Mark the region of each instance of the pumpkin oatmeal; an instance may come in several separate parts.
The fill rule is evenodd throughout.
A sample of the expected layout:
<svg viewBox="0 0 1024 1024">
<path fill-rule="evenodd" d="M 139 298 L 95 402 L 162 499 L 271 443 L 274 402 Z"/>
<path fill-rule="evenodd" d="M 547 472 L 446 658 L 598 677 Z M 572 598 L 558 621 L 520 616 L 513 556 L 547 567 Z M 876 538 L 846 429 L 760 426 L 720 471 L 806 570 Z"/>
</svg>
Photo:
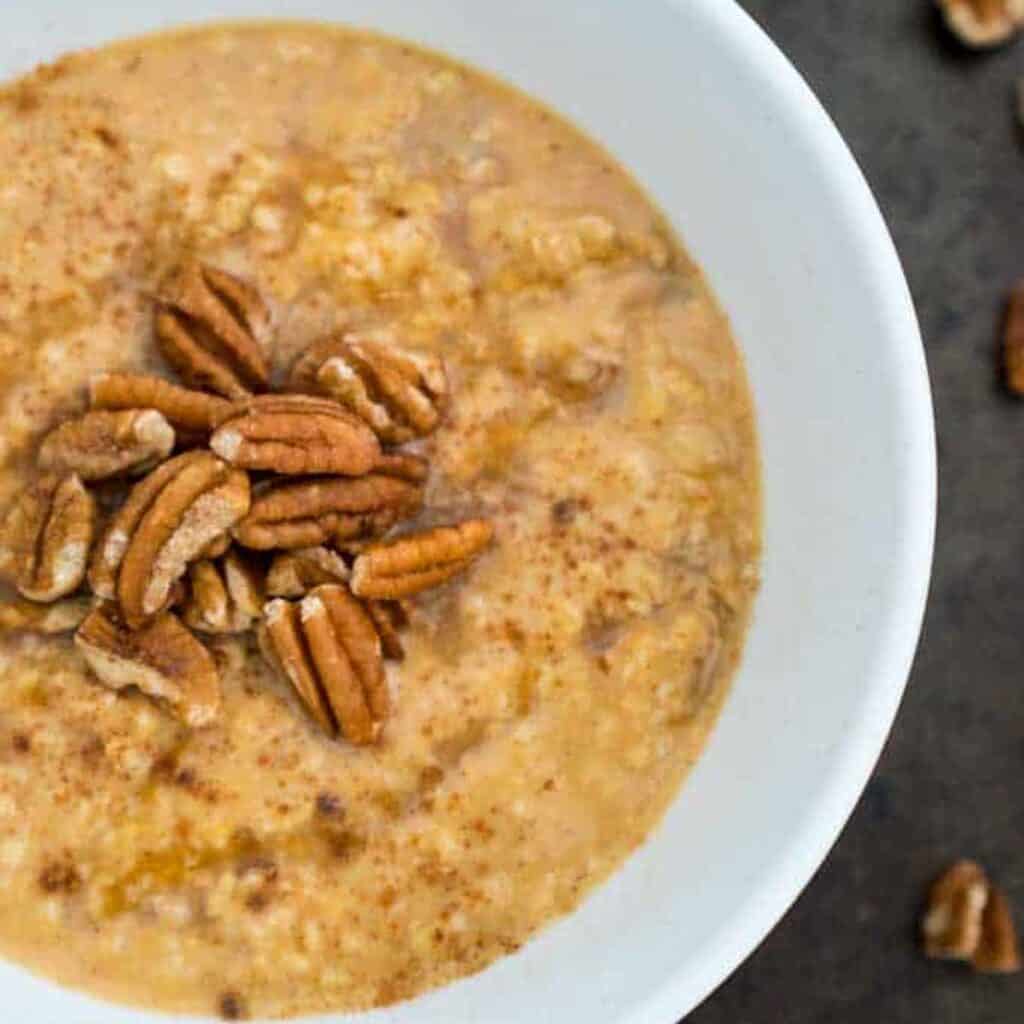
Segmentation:
<svg viewBox="0 0 1024 1024">
<path fill-rule="evenodd" d="M 318 24 L 210 26 L 67 56 L 0 91 L 0 505 L 0 666 L 0 952 L 33 969 L 114 1000 L 236 1019 L 384 1006 L 481 969 L 575 906 L 651 833 L 707 741 L 739 656 L 758 578 L 760 495 L 754 417 L 741 357 L 706 283 L 650 202 L 600 148 L 536 103 L 472 70 L 395 41 Z"/>
</svg>

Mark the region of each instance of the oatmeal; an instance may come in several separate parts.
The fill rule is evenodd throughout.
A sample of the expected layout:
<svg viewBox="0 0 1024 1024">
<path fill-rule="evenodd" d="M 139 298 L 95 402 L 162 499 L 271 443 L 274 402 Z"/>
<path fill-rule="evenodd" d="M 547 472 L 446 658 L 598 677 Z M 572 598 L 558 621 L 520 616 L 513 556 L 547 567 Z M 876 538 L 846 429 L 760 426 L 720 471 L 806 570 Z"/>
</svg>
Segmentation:
<svg viewBox="0 0 1024 1024">
<path fill-rule="evenodd" d="M 387 39 L 318 25 L 213 26 L 69 56 L 0 91 L 0 244 L 0 499 L 20 537 L 0 536 L 0 665 L 0 952 L 49 976 L 116 1000 L 237 1019 L 384 1006 L 481 969 L 575 906 L 651 833 L 707 741 L 739 656 L 758 576 L 760 494 L 754 418 L 741 358 L 707 285 L 650 202 L 602 150 L 536 103 L 469 69 Z"/>
</svg>

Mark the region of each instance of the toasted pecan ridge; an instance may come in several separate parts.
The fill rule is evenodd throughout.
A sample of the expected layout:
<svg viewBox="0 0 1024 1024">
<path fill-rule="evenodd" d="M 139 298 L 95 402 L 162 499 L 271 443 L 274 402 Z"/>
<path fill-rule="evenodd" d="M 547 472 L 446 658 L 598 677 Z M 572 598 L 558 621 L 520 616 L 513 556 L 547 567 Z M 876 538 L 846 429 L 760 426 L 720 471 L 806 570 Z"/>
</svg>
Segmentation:
<svg viewBox="0 0 1024 1024">
<path fill-rule="evenodd" d="M 275 483 L 254 498 L 249 514 L 234 530 L 236 538 L 243 546 L 261 550 L 303 548 L 379 535 L 417 510 L 422 500 L 422 492 L 415 485 L 395 478 L 372 474 L 358 478 L 326 477 Z"/>
<path fill-rule="evenodd" d="M 351 585 L 353 592 L 362 597 L 378 599 L 395 599 L 409 596 L 442 584 L 464 570 L 489 544 L 493 536 L 493 526 L 488 520 L 467 520 L 455 526 L 443 526 L 405 536 L 399 539 L 370 545 L 358 556 L 354 564 Z"/>
<path fill-rule="evenodd" d="M 159 411 L 175 429 L 189 436 L 207 436 L 233 411 L 233 404 L 225 399 L 208 393 L 179 386 L 160 377 L 142 374 L 107 373 L 94 376 L 90 383 L 90 401 L 93 408 L 108 409 L 149 408 Z"/>
<path fill-rule="evenodd" d="M 139 475 L 166 459 L 174 448 L 175 432 L 171 425 L 159 411 L 151 408 L 133 408 L 115 411 L 94 410 L 64 422 L 46 435 L 40 446 L 38 460 L 42 469 L 77 473 L 82 480 L 91 481 L 122 475 Z"/>
<path fill-rule="evenodd" d="M 189 385 L 232 398 L 242 398 L 251 392 L 265 389 L 269 379 L 268 361 L 263 347 L 269 332 L 269 313 L 258 292 L 251 286 L 228 273 L 196 261 L 191 261 L 180 269 L 166 289 L 156 315 L 155 329 L 158 346 L 166 359 Z"/>
<path fill-rule="evenodd" d="M 400 661 L 404 659 L 405 653 L 399 631 L 409 624 L 406 610 L 399 601 L 365 600 L 363 604 L 375 626 L 381 641 L 384 658 Z"/>
<path fill-rule="evenodd" d="M 374 472 L 382 475 L 395 477 L 412 483 L 421 484 L 425 483 L 429 475 L 429 464 L 425 458 L 409 452 L 390 452 L 381 454 L 374 468 Z"/>
<path fill-rule="evenodd" d="M 268 395 L 251 400 L 216 430 L 209 443 L 213 451 L 232 464 L 249 470 L 267 470 L 286 475 L 334 473 L 358 476 L 371 470 L 380 456 L 379 445 L 375 436 L 362 422 L 331 401 L 296 395 Z"/>
<path fill-rule="evenodd" d="M 93 611 L 80 626 L 74 640 L 100 682 L 116 690 L 134 685 L 147 695 L 167 702 L 175 713 L 189 726 L 197 727 L 207 724 L 216 718 L 220 701 L 218 674 L 212 655 L 172 613 L 163 613 L 134 632 L 119 618 L 113 605 L 105 605 Z"/>
<path fill-rule="evenodd" d="M 400 444 L 431 432 L 438 426 L 448 397 L 448 382 L 443 363 L 437 356 L 405 352 L 377 341 L 351 336 L 335 335 L 317 341 L 298 357 L 291 371 L 289 385 L 293 390 L 327 395 L 347 407 L 370 427 L 384 443 Z"/>
<path fill-rule="evenodd" d="M 95 529 L 96 503 L 75 473 L 65 475 L 47 474 L 32 481 L 17 497 L 7 511 L 0 527 L 0 577 L 16 586 L 23 596 L 36 601 L 51 602 L 72 593 L 83 580 Z"/>
</svg>

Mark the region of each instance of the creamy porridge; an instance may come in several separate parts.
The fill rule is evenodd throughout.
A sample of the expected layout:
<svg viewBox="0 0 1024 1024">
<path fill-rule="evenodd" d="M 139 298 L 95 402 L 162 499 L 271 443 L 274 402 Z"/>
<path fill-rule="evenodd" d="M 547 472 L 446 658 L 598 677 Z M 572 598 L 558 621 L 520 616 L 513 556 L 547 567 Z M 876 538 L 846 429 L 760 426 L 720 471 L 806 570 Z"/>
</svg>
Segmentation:
<svg viewBox="0 0 1024 1024">
<path fill-rule="evenodd" d="M 34 495 L 97 520 L 76 542 L 95 545 L 131 486 L 168 495 L 188 473 L 209 471 L 219 490 L 221 549 L 178 551 L 181 572 L 125 584 L 130 549 L 114 584 L 94 567 L 78 594 L 65 566 L 17 577 L 0 607 L 0 951 L 42 973 L 117 1000 L 235 1018 L 383 1006 L 480 969 L 580 903 L 654 828 L 708 739 L 739 655 L 759 570 L 759 473 L 753 413 L 741 358 L 704 280 L 638 187 L 599 148 L 535 103 L 475 72 L 396 42 L 318 25 L 213 26 L 66 57 L 0 92 L 0 434 L 3 505 Z M 430 573 L 447 557 L 436 587 L 403 601 L 400 623 L 377 622 L 387 678 L 363 676 L 366 705 L 329 709 L 314 680 L 304 699 L 272 630 L 291 614 L 313 650 L 316 615 L 354 597 L 393 597 L 389 565 L 370 565 L 365 545 L 400 522 L 399 534 L 434 537 Z M 271 385 L 320 395 L 297 401 L 317 431 L 255 455 L 260 415 L 293 415 L 294 398 L 245 399 L 268 384 L 237 352 L 232 372 L 197 368 L 198 307 L 162 307 L 164 282 L 199 259 L 195 287 L 216 298 L 268 366 Z M 333 353 L 336 388 L 358 386 L 361 363 L 347 346 L 444 372 L 416 384 L 422 428 L 380 421 L 365 448 L 318 438 L 356 429 L 321 387 Z M 362 486 L 375 461 L 402 515 L 302 521 L 287 544 L 253 512 L 267 486 Z M 114 470 L 68 427 L 39 440 L 93 403 L 163 409 L 162 400 L 115 401 L 110 373 L 152 374 L 194 389 L 174 415 L 130 413 L 115 422 L 138 442 Z M 115 691 L 94 676 L 145 647 L 157 661 L 188 647 L 190 704 L 147 684 Z M 108 623 L 72 640 L 90 591 L 120 603 L 133 653 L 103 649 Z M 271 558 L 285 595 L 327 582 L 326 597 L 263 606 Z M 220 573 L 246 582 L 214 611 L 195 604 Z M 284 484 L 263 482 L 269 469 L 290 474 Z"/>
</svg>

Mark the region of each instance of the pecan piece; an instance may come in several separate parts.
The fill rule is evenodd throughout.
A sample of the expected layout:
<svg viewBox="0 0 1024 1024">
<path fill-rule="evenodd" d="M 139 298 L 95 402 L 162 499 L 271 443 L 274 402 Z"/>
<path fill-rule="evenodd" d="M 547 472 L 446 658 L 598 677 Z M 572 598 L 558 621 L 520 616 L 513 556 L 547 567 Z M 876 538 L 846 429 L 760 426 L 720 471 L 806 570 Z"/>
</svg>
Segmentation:
<svg viewBox="0 0 1024 1024">
<path fill-rule="evenodd" d="M 89 613 L 93 603 L 86 597 L 71 597 L 49 604 L 39 604 L 31 601 L 15 600 L 0 602 L 0 632 L 22 632 L 49 635 L 69 632 L 77 628 Z"/>
<path fill-rule="evenodd" d="M 374 468 L 374 472 L 419 484 L 425 483 L 429 474 L 429 465 L 427 460 L 417 455 L 405 452 L 382 453 Z"/>
<path fill-rule="evenodd" d="M 296 395 L 284 396 L 268 395 L 251 400 L 233 417 L 224 422 L 213 434 L 209 447 L 227 461 L 244 469 L 273 471 L 285 475 L 335 473 L 357 476 L 370 471 L 380 457 L 379 444 L 371 431 L 359 420 L 331 401 Z"/>
<path fill-rule="evenodd" d="M 270 566 L 266 580 L 267 595 L 275 597 L 301 597 L 317 586 L 328 583 L 347 582 L 350 576 L 350 568 L 339 553 L 323 546 L 316 546 L 287 551 L 275 556 Z"/>
<path fill-rule="evenodd" d="M 929 894 L 929 906 L 921 925 L 926 955 L 933 958 L 970 960 L 980 944 L 983 915 L 989 894 L 989 883 L 982 868 L 973 861 L 961 860 L 954 864 L 933 885 Z"/>
<path fill-rule="evenodd" d="M 454 526 L 443 526 L 407 535 L 399 539 L 370 545 L 357 557 L 353 567 L 351 586 L 354 593 L 361 597 L 379 599 L 395 599 L 409 596 L 442 584 L 464 570 L 490 542 L 493 536 L 493 526 L 488 520 L 469 520 Z"/>
<path fill-rule="evenodd" d="M 1004 376 L 1007 388 L 1015 395 L 1024 396 L 1024 279 L 1013 288 L 1008 301 L 1005 318 L 1003 341 L 1003 360 Z"/>
<path fill-rule="evenodd" d="M 207 452 L 199 451 L 177 456 L 138 483 L 109 525 L 90 568 L 90 581 L 95 592 L 104 598 L 116 593 L 126 618 L 132 626 L 165 608 L 175 583 L 183 576 L 190 562 L 196 559 L 248 512 L 250 499 L 248 477 Z"/>
<path fill-rule="evenodd" d="M 234 530 L 235 538 L 244 546 L 259 550 L 303 548 L 379 535 L 417 510 L 422 502 L 422 491 L 413 484 L 394 478 L 372 474 L 358 478 L 328 477 L 309 480 L 276 482 L 255 497 L 248 515 Z"/>
<path fill-rule="evenodd" d="M 74 591 L 83 580 L 92 542 L 96 515 L 95 500 L 84 487 L 79 477 L 73 473 L 64 475 L 47 474 L 31 482 L 18 496 L 8 510 L 0 529 L 0 578 L 12 583 L 24 597 L 37 601 L 52 602 Z"/>
<path fill-rule="evenodd" d="M 113 606 L 105 605 L 92 612 L 80 626 L 75 638 L 76 644 L 100 682 L 116 691 L 133 685 L 150 697 L 165 701 L 182 721 L 193 728 L 205 725 L 216 719 L 220 702 L 219 678 L 213 656 L 171 612 L 163 613 L 138 630 L 132 630 L 119 618 Z"/>
<path fill-rule="evenodd" d="M 264 601 L 262 576 L 257 567 L 237 550 L 232 549 L 218 561 L 204 559 L 193 563 L 188 571 L 189 595 L 182 612 L 185 623 L 196 631 L 213 634 L 242 633 L 251 628 L 261 615 Z"/>
<path fill-rule="evenodd" d="M 93 481 L 120 475 L 140 475 L 170 456 L 175 442 L 175 431 L 160 412 L 149 408 L 134 408 L 116 411 L 94 410 L 64 422 L 44 437 L 39 450 L 38 461 L 42 468 L 54 471 L 76 472 L 82 480 Z"/>
<path fill-rule="evenodd" d="M 277 599 L 267 605 L 262 631 L 262 645 L 270 660 L 288 679 L 320 725 L 332 736 L 338 728 L 351 743 L 361 745 L 374 742 L 390 709 L 390 697 L 384 671 L 380 641 L 372 621 L 363 607 L 344 586 L 326 585 L 315 589 L 297 604 Z"/>
<path fill-rule="evenodd" d="M 974 861 L 962 860 L 952 865 L 931 887 L 927 911 L 921 924 L 926 956 L 934 958 L 968 961 L 978 973 L 1013 974 L 1021 970 L 1020 951 L 1009 905 L 1004 894 L 991 883 L 983 869 Z"/>
<path fill-rule="evenodd" d="M 982 920 L 980 941 L 971 959 L 971 965 L 976 972 L 989 974 L 1008 974 L 1020 972 L 1022 965 L 1019 944 L 1008 900 L 999 888 L 991 885 Z"/>
<path fill-rule="evenodd" d="M 269 379 L 269 368 L 263 345 L 269 332 L 269 313 L 256 289 L 228 273 L 192 260 L 180 270 L 165 291 L 155 319 L 155 333 L 161 353 L 187 384 L 232 398 L 241 398 L 256 390 L 265 390 Z"/>
<path fill-rule="evenodd" d="M 90 404 L 95 409 L 118 409 L 139 408 L 156 409 L 180 433 L 190 438 L 206 437 L 234 410 L 232 403 L 223 398 L 203 392 L 182 387 L 159 377 L 143 374 L 109 373 L 95 376 L 90 383 Z"/>
<path fill-rule="evenodd" d="M 1018 34 L 1024 26 L 1024 0 L 937 0 L 947 25 L 962 43 L 973 48 L 992 48 L 1006 43 Z"/>
<path fill-rule="evenodd" d="M 400 444 L 432 432 L 440 422 L 448 395 L 448 381 L 442 360 L 437 356 L 405 352 L 377 341 L 357 337 L 335 335 L 317 341 L 298 357 L 290 373 L 289 386 L 296 391 L 326 395 L 347 407 L 373 430 L 383 443 Z"/>
</svg>

